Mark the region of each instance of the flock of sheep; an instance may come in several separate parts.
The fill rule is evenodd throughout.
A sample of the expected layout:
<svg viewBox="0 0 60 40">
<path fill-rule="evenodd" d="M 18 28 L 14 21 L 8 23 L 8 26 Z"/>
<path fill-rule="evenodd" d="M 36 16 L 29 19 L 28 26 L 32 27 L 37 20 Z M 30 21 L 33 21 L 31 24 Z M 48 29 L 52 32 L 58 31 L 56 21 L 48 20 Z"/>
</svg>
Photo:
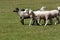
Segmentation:
<svg viewBox="0 0 60 40">
<path fill-rule="evenodd" d="M 59 17 L 60 15 L 60 7 L 56 7 L 58 8 L 55 10 L 43 10 L 47 7 L 42 6 L 42 8 L 38 10 L 34 11 L 31 9 L 21 9 L 21 10 L 18 8 L 14 8 L 16 9 L 12 11 L 15 12 L 17 12 L 21 20 L 20 20 L 23 25 L 24 25 L 24 19 L 30 18 L 30 21 L 29 26 L 31 26 L 31 24 L 35 25 L 33 24 L 42 25 L 40 22 L 42 18 L 44 21 L 44 25 L 45 27 L 48 23 L 49 20 L 52 25 L 53 21 L 53 20 L 51 19 L 56 18 L 57 22 L 55 22 L 55 25 L 60 23 Z M 32 22 L 33 22 L 33 23 L 32 24 Z"/>
</svg>

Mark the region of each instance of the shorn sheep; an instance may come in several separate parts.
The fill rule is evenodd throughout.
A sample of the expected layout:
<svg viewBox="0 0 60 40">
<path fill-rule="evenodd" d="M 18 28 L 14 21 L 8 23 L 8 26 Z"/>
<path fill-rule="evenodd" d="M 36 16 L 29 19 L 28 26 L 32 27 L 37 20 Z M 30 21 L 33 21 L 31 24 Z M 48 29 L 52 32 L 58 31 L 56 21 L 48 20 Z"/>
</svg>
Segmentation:
<svg viewBox="0 0 60 40">
<path fill-rule="evenodd" d="M 60 10 L 59 12 L 60 8 L 60 7 L 57 7 L 57 10 L 49 10 L 52 18 L 55 18 L 56 16 L 56 20 L 58 21 L 59 24 L 60 23 L 58 15 L 60 14 Z M 42 10 L 46 8 L 45 6 L 42 6 L 40 10 Z M 50 21 L 51 25 L 53 23 L 51 18 Z M 55 22 L 55 24 L 56 26 L 57 22 Z M 45 19 L 44 22 L 45 24 Z M 46 11 L 45 9 L 44 11 Z"/>
<path fill-rule="evenodd" d="M 32 14 L 32 17 L 34 13 L 34 16 L 37 21 L 39 25 L 39 21 L 40 19 L 45 19 L 46 20 L 45 27 L 47 25 L 48 22 L 48 19 L 50 15 L 50 12 L 49 11 L 33 11 L 31 14 Z M 29 27 L 31 25 L 31 21 L 30 21 Z M 31 19 L 31 20 L 33 20 Z M 41 25 L 41 24 L 40 25 Z"/>
<path fill-rule="evenodd" d="M 59 22 L 55 22 L 55 26 L 57 23 L 60 23 L 59 17 L 60 13 L 60 7 L 57 7 L 57 10 L 50 10 L 49 9 L 51 18 L 56 18 L 56 20 Z M 52 19 L 50 20 L 51 24 L 52 22 L 53 24 Z"/>
</svg>

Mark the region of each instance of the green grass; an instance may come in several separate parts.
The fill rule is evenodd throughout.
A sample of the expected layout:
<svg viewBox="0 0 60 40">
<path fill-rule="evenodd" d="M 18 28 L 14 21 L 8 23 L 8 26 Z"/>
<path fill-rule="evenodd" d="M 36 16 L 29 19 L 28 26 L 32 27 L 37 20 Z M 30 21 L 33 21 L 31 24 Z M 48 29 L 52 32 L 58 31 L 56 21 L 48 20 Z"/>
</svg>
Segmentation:
<svg viewBox="0 0 60 40">
<path fill-rule="evenodd" d="M 20 22 L 20 20 L 18 14 L 14 13 L 13 10 L 17 7 L 21 8 L 19 9 L 24 8 L 30 8 L 34 10 L 36 10 L 40 8 L 42 7 L 40 6 L 46 6 L 47 8 L 46 7 L 47 10 L 56 9 L 57 6 L 60 6 L 60 0 L 0 0 L 0 40 L 60 40 L 60 24 L 54 25 L 47 25 L 46 27 L 42 26 L 33 26 L 29 27 L 28 24 L 29 24 L 29 20 L 25 20 L 25 24 L 27 25 L 22 25 Z"/>
</svg>

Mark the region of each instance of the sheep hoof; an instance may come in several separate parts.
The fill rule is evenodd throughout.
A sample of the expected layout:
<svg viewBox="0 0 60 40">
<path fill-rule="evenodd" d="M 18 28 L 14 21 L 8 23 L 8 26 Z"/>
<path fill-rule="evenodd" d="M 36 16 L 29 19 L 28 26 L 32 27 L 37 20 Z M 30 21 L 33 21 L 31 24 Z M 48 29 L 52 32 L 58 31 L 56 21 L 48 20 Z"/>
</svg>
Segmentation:
<svg viewBox="0 0 60 40">
<path fill-rule="evenodd" d="M 37 25 L 40 25 L 38 22 Z"/>
<path fill-rule="evenodd" d="M 44 26 L 46 26 L 45 24 Z"/>
<path fill-rule="evenodd" d="M 41 23 L 40 25 L 42 25 Z"/>
<path fill-rule="evenodd" d="M 55 25 L 57 24 L 56 22 Z"/>
</svg>

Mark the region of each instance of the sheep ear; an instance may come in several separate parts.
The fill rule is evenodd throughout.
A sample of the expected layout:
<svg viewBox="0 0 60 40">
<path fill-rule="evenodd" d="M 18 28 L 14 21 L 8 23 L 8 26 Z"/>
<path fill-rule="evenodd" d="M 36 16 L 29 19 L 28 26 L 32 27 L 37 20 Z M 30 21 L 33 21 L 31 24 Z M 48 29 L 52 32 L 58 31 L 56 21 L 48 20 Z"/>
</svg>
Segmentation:
<svg viewBox="0 0 60 40">
<path fill-rule="evenodd" d="M 22 10 L 21 8 L 21 11 L 25 11 L 24 7 Z"/>
<path fill-rule="evenodd" d="M 19 8 L 16 8 L 16 10 L 19 10 Z"/>
</svg>

